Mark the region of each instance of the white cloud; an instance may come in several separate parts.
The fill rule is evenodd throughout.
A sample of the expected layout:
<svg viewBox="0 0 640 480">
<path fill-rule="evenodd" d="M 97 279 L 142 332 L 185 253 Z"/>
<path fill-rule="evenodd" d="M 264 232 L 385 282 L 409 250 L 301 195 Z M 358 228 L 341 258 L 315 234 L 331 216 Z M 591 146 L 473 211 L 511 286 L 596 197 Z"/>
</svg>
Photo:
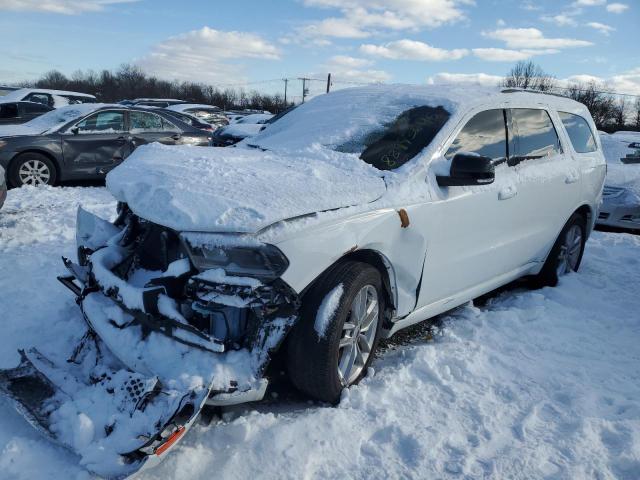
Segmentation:
<svg viewBox="0 0 640 480">
<path fill-rule="evenodd" d="M 611 13 L 619 14 L 622 13 L 628 9 L 630 7 L 626 4 L 618 3 L 611 3 L 606 6 L 606 10 Z"/>
<path fill-rule="evenodd" d="M 611 32 L 617 30 L 613 27 L 602 23 L 596 22 L 590 22 L 586 24 L 587 26 L 595 29 L 601 33 L 605 35 L 609 35 L 610 33 Z"/>
<path fill-rule="evenodd" d="M 578 6 L 595 6 L 602 5 L 606 4 L 606 0 L 577 0 L 573 2 L 573 5 Z"/>
<path fill-rule="evenodd" d="M 593 44 L 587 41 L 565 38 L 546 38 L 541 30 L 534 28 L 507 28 L 486 32 L 482 32 L 483 36 L 491 38 L 505 42 L 506 46 L 513 49 L 555 49 L 575 47 L 589 46 Z"/>
<path fill-rule="evenodd" d="M 23 11 L 30 11 L 46 13 L 53 13 L 71 15 L 87 12 L 94 12 L 104 10 L 105 6 L 116 4 L 136 2 L 140 0 L 0 0 L 0 10 Z"/>
<path fill-rule="evenodd" d="M 567 13 L 556 14 L 558 15 L 548 16 L 542 16 L 541 19 L 546 22 L 553 23 L 558 26 L 576 26 L 577 22 L 573 19 L 571 14 Z"/>
<path fill-rule="evenodd" d="M 322 71 L 331 72 L 333 81 L 338 83 L 343 82 L 369 83 L 376 82 L 386 82 L 391 79 L 391 75 L 386 71 L 368 68 L 374 64 L 371 60 L 341 55 L 332 56 L 322 67 Z"/>
<path fill-rule="evenodd" d="M 204 27 L 203 28 L 172 37 L 154 46 L 149 54 L 135 62 L 145 70 L 162 78 L 185 80 L 195 80 L 210 83 L 244 83 L 244 67 L 238 60 L 248 58 L 262 60 L 277 60 L 280 56 L 279 49 L 256 34 L 234 31 L 226 32 Z"/>
<path fill-rule="evenodd" d="M 464 74 L 460 74 L 442 72 L 428 78 L 427 79 L 427 84 L 435 85 L 442 84 L 465 84 L 487 86 L 492 86 L 490 87 L 498 86 L 504 77 L 482 73 Z"/>
<path fill-rule="evenodd" d="M 340 9 L 341 17 L 332 17 L 311 23 L 299 29 L 299 33 L 309 35 L 315 35 L 345 38 L 361 38 L 370 35 L 372 31 L 381 30 L 401 31 L 405 30 L 416 31 L 422 28 L 432 28 L 462 20 L 466 17 L 459 6 L 473 4 L 472 0 L 304 0 L 305 5 L 314 7 Z"/>
<path fill-rule="evenodd" d="M 447 50 L 431 46 L 423 42 L 405 39 L 380 45 L 366 44 L 360 46 L 360 51 L 368 55 L 397 60 L 437 61 L 452 60 L 457 60 L 465 56 L 470 52 L 466 49 L 459 49 Z"/>
<path fill-rule="evenodd" d="M 476 57 L 486 61 L 505 62 L 513 62 L 527 59 L 537 55 L 559 53 L 559 50 L 555 49 L 531 50 L 532 49 L 515 50 L 496 48 L 477 48 L 471 50 Z"/>
</svg>

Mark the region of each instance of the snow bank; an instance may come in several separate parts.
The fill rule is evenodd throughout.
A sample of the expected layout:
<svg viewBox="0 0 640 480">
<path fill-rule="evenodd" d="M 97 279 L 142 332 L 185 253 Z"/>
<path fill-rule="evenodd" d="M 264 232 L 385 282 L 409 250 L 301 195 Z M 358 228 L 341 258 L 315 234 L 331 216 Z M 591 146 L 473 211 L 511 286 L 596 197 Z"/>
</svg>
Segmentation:
<svg viewBox="0 0 640 480">
<path fill-rule="evenodd" d="M 239 123 L 232 124 L 222 128 L 220 132 L 221 135 L 229 135 L 238 138 L 245 139 L 243 138 L 253 137 L 259 133 L 265 126 L 264 124 L 246 124 L 238 122 Z"/>
<path fill-rule="evenodd" d="M 118 167 L 107 175 L 107 187 L 117 199 L 127 203 L 136 214 L 151 221 L 181 231 L 255 232 L 277 221 L 319 211 L 370 202 L 380 197 L 385 191 L 385 184 L 376 170 L 352 155 L 333 152 L 299 152 L 294 156 L 279 155 L 254 149 L 182 147 L 156 144 L 139 147 Z"/>
</svg>

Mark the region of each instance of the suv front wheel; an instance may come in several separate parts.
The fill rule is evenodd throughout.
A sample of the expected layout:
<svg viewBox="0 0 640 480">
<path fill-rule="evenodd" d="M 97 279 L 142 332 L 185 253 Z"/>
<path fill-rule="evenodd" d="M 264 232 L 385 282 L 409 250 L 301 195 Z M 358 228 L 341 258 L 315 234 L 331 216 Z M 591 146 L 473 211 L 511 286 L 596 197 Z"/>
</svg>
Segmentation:
<svg viewBox="0 0 640 480">
<path fill-rule="evenodd" d="M 363 378 L 373 358 L 379 339 L 385 307 L 385 300 L 379 271 L 368 264 L 357 262 L 347 262 L 337 267 L 323 278 L 306 296 L 300 312 L 300 319 L 288 338 L 287 357 L 287 366 L 291 380 L 298 389 L 316 399 L 332 403 L 338 402 L 343 388 L 356 384 Z"/>
</svg>

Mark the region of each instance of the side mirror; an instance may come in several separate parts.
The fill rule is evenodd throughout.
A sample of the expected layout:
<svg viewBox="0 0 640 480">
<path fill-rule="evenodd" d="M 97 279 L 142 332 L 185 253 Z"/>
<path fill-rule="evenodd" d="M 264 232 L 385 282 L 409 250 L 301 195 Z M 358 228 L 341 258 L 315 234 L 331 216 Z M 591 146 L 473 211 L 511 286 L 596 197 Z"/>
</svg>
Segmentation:
<svg viewBox="0 0 640 480">
<path fill-rule="evenodd" d="M 73 126 L 75 127 L 72 127 L 69 131 L 75 135 L 77 135 L 79 132 L 79 127 L 77 126 Z"/>
<path fill-rule="evenodd" d="M 437 176 L 436 178 L 438 185 L 443 187 L 454 186 L 469 186 L 490 184 L 494 182 L 495 178 L 495 168 L 492 159 L 483 156 L 466 153 L 458 153 L 452 159 L 449 176 Z"/>
</svg>

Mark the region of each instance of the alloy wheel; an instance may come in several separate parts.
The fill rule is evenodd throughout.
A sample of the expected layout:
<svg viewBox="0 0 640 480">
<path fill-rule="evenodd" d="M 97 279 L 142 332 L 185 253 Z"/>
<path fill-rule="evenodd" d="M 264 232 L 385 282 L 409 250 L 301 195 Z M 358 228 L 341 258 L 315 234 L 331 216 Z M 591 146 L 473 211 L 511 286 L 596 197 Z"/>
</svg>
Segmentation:
<svg viewBox="0 0 640 480">
<path fill-rule="evenodd" d="M 560 248 L 558 259 L 557 274 L 561 276 L 577 269 L 582 246 L 582 230 L 578 224 L 573 224 L 567 231 L 565 235 L 564 240 Z"/>
<path fill-rule="evenodd" d="M 344 386 L 350 385 L 360 376 L 372 351 L 378 326 L 379 308 L 379 302 L 377 290 L 371 285 L 366 285 L 358 291 L 353 301 L 348 315 L 343 326 L 342 338 L 340 339 L 338 353 L 338 372 L 340 380 Z"/>
<path fill-rule="evenodd" d="M 45 163 L 40 160 L 32 159 L 24 162 L 20 167 L 18 171 L 18 177 L 22 185 L 31 185 L 36 186 L 48 184 L 51 177 L 51 172 L 49 167 Z"/>
</svg>

